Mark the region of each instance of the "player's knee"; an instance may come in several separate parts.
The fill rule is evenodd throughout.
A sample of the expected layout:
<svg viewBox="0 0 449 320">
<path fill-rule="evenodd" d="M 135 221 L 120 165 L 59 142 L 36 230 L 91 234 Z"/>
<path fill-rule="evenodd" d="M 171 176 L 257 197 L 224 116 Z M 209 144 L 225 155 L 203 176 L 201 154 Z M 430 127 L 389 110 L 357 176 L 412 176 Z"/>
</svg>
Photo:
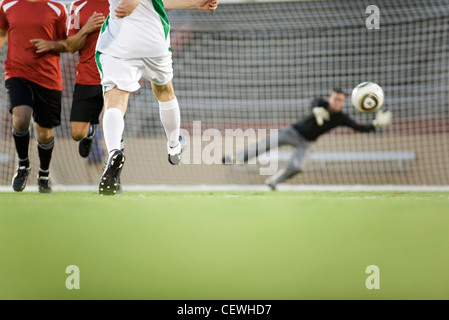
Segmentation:
<svg viewBox="0 0 449 320">
<path fill-rule="evenodd" d="M 39 143 L 43 144 L 47 144 L 53 141 L 54 139 L 53 131 L 51 130 L 39 130 L 41 131 L 36 131 L 37 139 Z"/>
<path fill-rule="evenodd" d="M 14 128 L 17 132 L 21 132 L 25 131 L 29 128 L 31 119 L 31 114 L 23 113 L 13 113 L 13 124 Z"/>
<path fill-rule="evenodd" d="M 172 84 L 170 81 L 169 83 L 168 83 L 164 85 L 157 85 L 153 83 L 152 85 L 153 91 L 158 101 L 163 102 L 171 101 L 171 100 L 175 99 L 175 95 Z"/>
<path fill-rule="evenodd" d="M 88 134 L 89 128 L 90 123 L 86 122 L 71 122 L 71 126 L 70 128 L 72 140 L 79 141 L 83 139 Z"/>
<path fill-rule="evenodd" d="M 76 141 L 80 141 L 81 140 L 86 136 L 87 132 L 85 132 L 78 130 L 73 130 L 72 128 L 71 133 L 72 139 Z"/>
<path fill-rule="evenodd" d="M 29 129 L 30 122 L 28 122 L 22 119 L 19 120 L 15 121 L 14 120 L 13 126 L 16 132 L 23 132 Z"/>
</svg>

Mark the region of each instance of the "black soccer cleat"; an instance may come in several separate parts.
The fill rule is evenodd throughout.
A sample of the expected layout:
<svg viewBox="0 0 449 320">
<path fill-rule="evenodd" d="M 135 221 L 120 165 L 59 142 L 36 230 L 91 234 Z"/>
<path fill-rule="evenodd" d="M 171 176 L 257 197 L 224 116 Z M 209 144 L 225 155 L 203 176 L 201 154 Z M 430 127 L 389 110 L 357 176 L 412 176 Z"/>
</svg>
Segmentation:
<svg viewBox="0 0 449 320">
<path fill-rule="evenodd" d="M 47 176 L 38 176 L 37 183 L 38 181 L 38 189 L 39 193 L 48 194 L 52 193 L 52 187 L 51 189 L 50 178 Z"/>
<path fill-rule="evenodd" d="M 78 149 L 81 157 L 86 158 L 88 157 L 92 149 L 93 139 L 95 135 L 95 126 L 91 124 L 89 127 L 89 131 L 85 138 L 82 139 L 79 143 Z"/>
<path fill-rule="evenodd" d="M 99 186 L 99 195 L 115 195 L 119 187 L 119 179 L 121 171 L 125 162 L 125 157 L 121 150 L 115 150 L 111 156 L 108 162 L 105 170 L 101 178 Z"/>
<path fill-rule="evenodd" d="M 91 151 L 93 142 L 93 137 L 84 137 L 79 143 L 78 150 L 81 157 L 86 158 L 88 157 Z"/>
<path fill-rule="evenodd" d="M 31 168 L 29 167 L 22 166 L 18 166 L 12 180 L 12 186 L 14 191 L 19 192 L 23 191 L 25 189 L 28 177 L 31 170 Z"/>
<path fill-rule="evenodd" d="M 116 193 L 117 194 L 123 194 L 123 191 L 120 177 L 119 175 L 118 182 L 118 187 Z"/>
<path fill-rule="evenodd" d="M 175 165 L 179 165 L 182 159 L 182 154 L 184 151 L 186 147 L 186 139 L 183 137 L 185 136 L 179 136 L 179 143 L 176 147 L 172 148 L 170 148 L 171 150 L 175 149 L 179 149 L 180 150 L 174 153 L 175 154 L 168 153 L 168 160 L 170 164 Z"/>
</svg>

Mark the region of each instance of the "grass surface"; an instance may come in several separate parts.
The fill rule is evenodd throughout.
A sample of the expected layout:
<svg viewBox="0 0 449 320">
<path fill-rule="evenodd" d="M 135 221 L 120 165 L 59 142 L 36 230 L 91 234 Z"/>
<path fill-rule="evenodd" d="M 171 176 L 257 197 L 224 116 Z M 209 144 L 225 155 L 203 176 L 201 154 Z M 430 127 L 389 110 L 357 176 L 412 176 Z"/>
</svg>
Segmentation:
<svg viewBox="0 0 449 320">
<path fill-rule="evenodd" d="M 311 299 L 449 299 L 449 194 L 442 192 L 161 192 L 128 192 L 121 196 L 101 197 L 92 192 L 61 192 L 50 195 L 0 193 L 0 299 L 284 299 L 288 300 Z M 66 268 L 74 264 L 80 269 L 80 290 L 66 289 Z M 378 265 L 380 289 L 367 289 L 365 282 L 370 275 L 365 272 L 368 265 Z"/>
</svg>

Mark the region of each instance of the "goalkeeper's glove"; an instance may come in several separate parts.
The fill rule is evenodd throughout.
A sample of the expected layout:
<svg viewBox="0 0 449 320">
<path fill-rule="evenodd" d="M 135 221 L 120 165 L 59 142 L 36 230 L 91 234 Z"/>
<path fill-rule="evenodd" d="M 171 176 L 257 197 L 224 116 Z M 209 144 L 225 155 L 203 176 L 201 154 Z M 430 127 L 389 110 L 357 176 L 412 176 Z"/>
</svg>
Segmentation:
<svg viewBox="0 0 449 320">
<path fill-rule="evenodd" d="M 320 126 L 322 126 L 324 122 L 324 120 L 329 121 L 330 117 L 329 113 L 326 108 L 322 107 L 314 107 L 312 110 L 313 113 L 317 123 Z"/>
<path fill-rule="evenodd" d="M 388 126 L 392 121 L 392 115 L 391 111 L 384 111 L 380 110 L 376 113 L 376 117 L 373 121 L 372 124 L 377 127 L 381 127 Z"/>
</svg>

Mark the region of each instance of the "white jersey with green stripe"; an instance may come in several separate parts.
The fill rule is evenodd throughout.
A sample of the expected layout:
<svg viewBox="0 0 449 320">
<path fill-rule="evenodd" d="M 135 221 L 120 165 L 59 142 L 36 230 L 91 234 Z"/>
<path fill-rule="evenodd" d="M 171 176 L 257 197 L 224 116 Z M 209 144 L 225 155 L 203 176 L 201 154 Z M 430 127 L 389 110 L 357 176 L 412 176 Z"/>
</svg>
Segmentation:
<svg viewBox="0 0 449 320">
<path fill-rule="evenodd" d="M 162 0 L 141 0 L 139 4 L 136 8 L 129 16 L 119 19 L 114 12 L 120 0 L 109 0 L 110 8 L 110 13 L 102 26 L 100 35 L 97 43 L 96 50 L 102 53 L 121 58 L 151 58 L 164 56 L 168 54 L 170 50 L 169 22 Z"/>
</svg>

